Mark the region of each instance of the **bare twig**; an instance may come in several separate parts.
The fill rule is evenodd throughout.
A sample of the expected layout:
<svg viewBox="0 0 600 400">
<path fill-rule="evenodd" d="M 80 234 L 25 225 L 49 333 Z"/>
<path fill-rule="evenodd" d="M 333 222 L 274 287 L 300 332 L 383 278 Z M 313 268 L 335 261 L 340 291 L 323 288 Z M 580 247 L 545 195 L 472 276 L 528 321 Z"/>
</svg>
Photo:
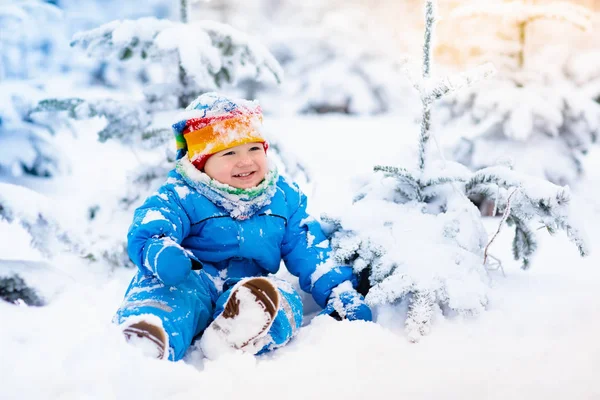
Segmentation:
<svg viewBox="0 0 600 400">
<path fill-rule="evenodd" d="M 486 265 L 488 256 L 488 250 L 490 246 L 499 234 L 504 223 L 508 217 L 510 213 L 511 205 L 511 199 L 514 194 L 519 190 L 519 188 L 515 188 L 512 193 L 508 196 L 507 205 L 500 222 L 497 230 L 486 246 L 484 252 L 484 257 L 483 264 Z"/>
</svg>

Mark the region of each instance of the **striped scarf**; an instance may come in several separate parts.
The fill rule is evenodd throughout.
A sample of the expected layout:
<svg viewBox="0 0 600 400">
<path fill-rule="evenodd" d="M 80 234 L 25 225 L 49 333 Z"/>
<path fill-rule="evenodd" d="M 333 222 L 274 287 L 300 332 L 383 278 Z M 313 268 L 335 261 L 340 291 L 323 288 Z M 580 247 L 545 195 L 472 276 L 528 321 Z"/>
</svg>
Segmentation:
<svg viewBox="0 0 600 400">
<path fill-rule="evenodd" d="M 188 184 L 216 205 L 225 209 L 233 219 L 244 220 L 249 218 L 255 214 L 260 209 L 269 204 L 276 191 L 276 185 L 279 175 L 275 166 L 271 166 L 263 181 L 258 185 L 249 189 L 236 188 L 212 179 L 206 174 L 198 170 L 190 161 L 187 156 L 177 160 L 176 170 Z"/>
</svg>

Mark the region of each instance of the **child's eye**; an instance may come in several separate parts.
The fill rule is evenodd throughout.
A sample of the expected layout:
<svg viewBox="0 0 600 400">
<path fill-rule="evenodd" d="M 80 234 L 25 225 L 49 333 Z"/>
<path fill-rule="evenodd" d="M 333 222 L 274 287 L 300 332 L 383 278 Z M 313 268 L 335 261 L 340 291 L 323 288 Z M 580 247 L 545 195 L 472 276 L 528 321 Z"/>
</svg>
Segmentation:
<svg viewBox="0 0 600 400">
<path fill-rule="evenodd" d="M 254 151 L 259 150 L 262 148 L 259 146 L 254 146 L 250 148 L 250 151 Z"/>
<path fill-rule="evenodd" d="M 223 154 L 222 156 L 234 155 L 235 153 L 234 151 L 230 151 L 228 152 Z"/>
</svg>

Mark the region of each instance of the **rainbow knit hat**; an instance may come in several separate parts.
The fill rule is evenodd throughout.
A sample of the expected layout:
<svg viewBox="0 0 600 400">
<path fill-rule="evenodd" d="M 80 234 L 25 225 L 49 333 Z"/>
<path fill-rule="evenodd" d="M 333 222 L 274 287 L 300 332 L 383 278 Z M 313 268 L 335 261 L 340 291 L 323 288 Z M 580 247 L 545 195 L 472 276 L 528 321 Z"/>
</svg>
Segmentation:
<svg viewBox="0 0 600 400">
<path fill-rule="evenodd" d="M 267 147 L 266 141 L 260 131 L 262 124 L 262 110 L 256 101 L 228 98 L 212 92 L 201 95 L 190 104 L 180 117 L 180 121 L 172 125 L 176 139 L 177 149 L 177 159 L 183 158 L 187 153 L 188 158 L 197 169 L 202 170 L 209 157 L 218 152 L 238 145 L 255 142 L 263 143 L 266 151 Z"/>
</svg>

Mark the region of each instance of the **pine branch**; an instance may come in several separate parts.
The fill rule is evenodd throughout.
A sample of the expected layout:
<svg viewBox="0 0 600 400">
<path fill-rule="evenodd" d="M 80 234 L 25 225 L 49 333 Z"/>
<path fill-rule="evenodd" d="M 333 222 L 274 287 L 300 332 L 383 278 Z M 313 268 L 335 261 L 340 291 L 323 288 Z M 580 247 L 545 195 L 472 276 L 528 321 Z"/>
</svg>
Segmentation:
<svg viewBox="0 0 600 400">
<path fill-rule="evenodd" d="M 368 304 L 372 306 L 382 304 L 392 304 L 405 296 L 412 291 L 413 283 L 413 279 L 405 274 L 396 273 L 380 280 L 374 278 L 372 273 L 371 276 L 371 281 L 380 282 L 372 286 L 365 298 Z"/>
<path fill-rule="evenodd" d="M 588 256 L 590 252 L 587 244 L 585 240 L 582 236 L 578 229 L 577 229 L 565 220 L 561 219 L 557 221 L 557 228 L 565 231 L 568 237 L 577 247 L 581 257 Z"/>
<path fill-rule="evenodd" d="M 418 181 L 414 176 L 414 175 L 404 168 L 398 167 L 377 165 L 373 168 L 375 172 L 383 172 L 389 176 L 395 177 L 401 179 L 408 184 L 418 189 L 420 185 Z"/>
<path fill-rule="evenodd" d="M 42 112 L 57 112 L 68 111 L 69 117 L 73 118 L 77 117 L 75 111 L 78 106 L 85 102 L 85 100 L 80 98 L 71 98 L 63 99 L 53 98 L 51 99 L 46 99 L 39 102 L 34 108 L 29 111 L 28 116 L 30 116 L 35 113 Z"/>
<path fill-rule="evenodd" d="M 466 179 L 465 179 L 461 177 L 447 177 L 441 176 L 439 177 L 434 179 L 430 179 L 425 182 L 421 184 L 424 189 L 427 188 L 434 186 L 457 182 L 462 183 L 466 182 Z"/>
<path fill-rule="evenodd" d="M 431 88 L 425 95 L 424 103 L 431 104 L 435 101 L 440 99 L 449 94 L 454 93 L 466 87 L 469 87 L 478 82 L 489 78 L 495 75 L 498 72 L 492 63 L 487 63 L 456 75 L 455 76 L 445 77 L 431 84 Z"/>
<path fill-rule="evenodd" d="M 537 248 L 537 243 L 534 232 L 530 230 L 524 221 L 515 215 L 514 214 L 510 216 L 510 220 L 515 224 L 515 235 L 513 241 L 513 255 L 515 260 L 522 260 L 523 262 L 522 269 L 530 269 L 530 259 Z"/>
<path fill-rule="evenodd" d="M 413 342 L 418 342 L 422 336 L 426 335 L 430 332 L 434 307 L 436 303 L 435 293 L 432 291 L 424 289 L 420 289 L 413 292 L 409 300 L 409 307 L 405 324 L 409 339 Z"/>
<path fill-rule="evenodd" d="M 510 187 L 514 187 L 519 186 L 520 182 L 516 182 L 513 180 L 509 180 L 504 177 L 497 174 L 495 170 L 484 169 L 475 172 L 472 178 L 466 183 L 465 188 L 467 195 L 471 195 L 472 191 L 476 191 L 477 186 L 484 185 L 490 185 L 490 184 L 505 188 Z M 496 168 L 505 168 L 503 167 L 493 167 Z"/>
<path fill-rule="evenodd" d="M 416 191 L 411 192 L 413 193 L 412 195 L 400 187 L 398 185 L 394 190 L 408 201 L 416 200 L 418 199 L 418 195 Z"/>
</svg>

